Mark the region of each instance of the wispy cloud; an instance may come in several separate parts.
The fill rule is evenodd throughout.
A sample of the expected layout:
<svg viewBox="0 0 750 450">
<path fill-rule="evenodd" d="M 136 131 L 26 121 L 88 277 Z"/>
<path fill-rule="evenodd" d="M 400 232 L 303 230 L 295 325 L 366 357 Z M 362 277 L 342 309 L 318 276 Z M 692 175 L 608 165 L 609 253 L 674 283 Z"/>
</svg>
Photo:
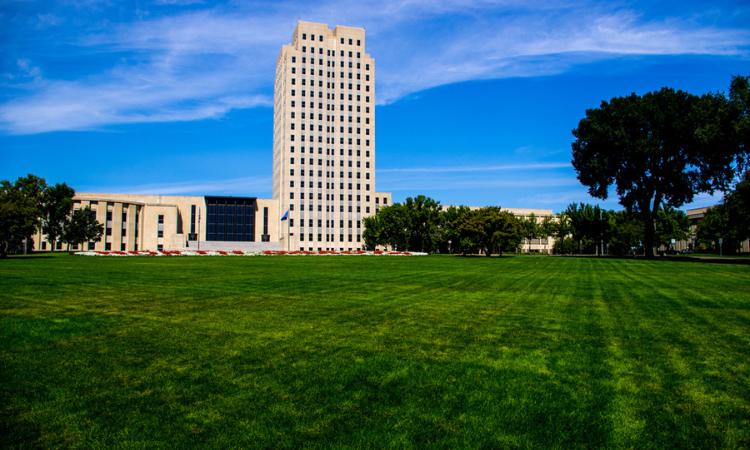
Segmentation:
<svg viewBox="0 0 750 450">
<path fill-rule="evenodd" d="M 531 170 L 547 169 L 570 168 L 571 163 L 537 163 L 533 164 L 526 164 L 504 165 L 480 167 L 443 167 L 421 168 L 404 168 L 378 169 L 378 174 L 383 173 L 394 173 L 398 172 L 409 173 L 428 173 L 451 172 L 481 172 Z"/>
<path fill-rule="evenodd" d="M 108 193 L 128 192 L 137 195 L 198 195 L 215 194 L 248 195 L 267 191 L 272 181 L 270 177 L 248 177 L 222 180 L 194 180 L 172 183 L 157 183 L 137 185 L 117 186 L 83 186 L 82 189 L 87 192 Z"/>
<path fill-rule="evenodd" d="M 41 68 L 33 74 L 19 66 L 16 75 L 6 72 L 3 88 L 8 101 L 0 106 L 0 129 L 12 134 L 30 134 L 61 130 L 90 130 L 131 123 L 197 120 L 221 117 L 231 110 L 272 105 L 274 64 L 281 45 L 289 42 L 294 17 L 329 23 L 332 9 L 336 23 L 367 27 L 369 51 L 377 60 L 377 103 L 386 104 L 423 89 L 469 80 L 558 74 L 580 64 L 628 55 L 747 55 L 750 31 L 702 24 L 694 18 L 668 17 L 645 18 L 640 12 L 588 2 L 550 2 L 429 0 L 387 0 L 379 2 L 350 3 L 335 0 L 314 5 L 302 2 L 282 2 L 251 11 L 235 5 L 190 6 L 205 9 L 155 17 L 141 10 L 133 13 L 137 20 L 112 26 L 105 19 L 88 28 L 70 25 L 74 17 L 65 17 L 62 10 L 37 15 L 37 24 L 55 25 L 54 30 L 67 30 L 68 36 L 51 40 L 41 54 L 67 49 L 71 63 L 84 68 L 91 62 L 89 71 L 77 70 L 74 76 L 43 77 L 46 61 L 43 56 L 21 58 L 29 68 Z M 194 4 L 192 0 L 157 0 L 163 4 Z M 37 77 L 32 86 L 20 78 Z M 107 8 L 107 3 L 97 3 L 96 11 Z"/>
</svg>

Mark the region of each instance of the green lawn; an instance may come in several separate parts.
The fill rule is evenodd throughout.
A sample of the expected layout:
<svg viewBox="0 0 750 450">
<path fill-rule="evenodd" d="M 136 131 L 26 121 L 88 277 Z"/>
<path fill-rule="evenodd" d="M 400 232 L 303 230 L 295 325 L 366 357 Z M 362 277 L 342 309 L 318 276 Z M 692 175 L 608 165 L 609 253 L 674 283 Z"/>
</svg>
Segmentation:
<svg viewBox="0 0 750 450">
<path fill-rule="evenodd" d="M 688 262 L 542 257 L 535 258 L 383 257 L 228 257 L 99 258 L 59 255 L 49 258 L 11 258 L 0 262 L 0 448 L 416 448 L 533 448 L 694 449 L 750 448 L 750 266 Z"/>
</svg>

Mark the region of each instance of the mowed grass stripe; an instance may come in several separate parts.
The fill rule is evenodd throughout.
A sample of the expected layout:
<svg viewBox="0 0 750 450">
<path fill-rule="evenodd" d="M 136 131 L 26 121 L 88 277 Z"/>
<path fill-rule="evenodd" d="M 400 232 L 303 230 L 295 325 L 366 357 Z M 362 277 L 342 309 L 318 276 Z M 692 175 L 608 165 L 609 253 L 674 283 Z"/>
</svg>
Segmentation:
<svg viewBox="0 0 750 450">
<path fill-rule="evenodd" d="M 2 403 L 0 443 L 3 447 L 118 448 L 745 448 L 750 447 L 750 381 L 748 377 L 748 272 L 746 267 L 675 262 L 532 257 L 488 258 L 427 257 L 423 258 L 79 258 L 62 256 L 45 259 L 0 261 L 0 399 Z"/>
</svg>

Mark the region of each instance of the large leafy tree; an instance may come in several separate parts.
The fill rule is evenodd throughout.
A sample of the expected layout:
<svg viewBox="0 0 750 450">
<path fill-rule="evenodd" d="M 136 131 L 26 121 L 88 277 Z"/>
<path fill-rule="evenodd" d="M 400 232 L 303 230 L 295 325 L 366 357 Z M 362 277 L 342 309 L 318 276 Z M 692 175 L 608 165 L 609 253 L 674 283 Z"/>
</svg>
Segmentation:
<svg viewBox="0 0 750 450">
<path fill-rule="evenodd" d="M 19 242 L 24 239 L 28 239 L 38 230 L 41 223 L 41 219 L 44 191 L 46 187 L 45 179 L 29 174 L 25 177 L 20 177 L 13 183 L 7 180 L 0 181 L 0 257 L 5 258 L 10 246 Z"/>
<path fill-rule="evenodd" d="M 546 247 L 547 238 L 551 236 L 556 236 L 560 227 L 559 220 L 552 216 L 545 216 L 539 226 L 540 227 L 541 235 L 545 240 L 545 245 Z M 549 249 L 545 247 L 546 251 L 549 252 Z"/>
<path fill-rule="evenodd" d="M 655 241 L 657 246 L 671 247 L 672 238 L 676 241 L 687 240 L 690 236 L 690 221 L 685 212 L 668 206 L 665 206 L 658 211 L 656 223 Z"/>
<path fill-rule="evenodd" d="M 363 233 L 363 238 L 368 247 L 373 248 L 379 245 L 402 251 L 408 249 L 409 241 L 409 229 L 410 219 L 408 210 L 401 203 L 395 203 L 391 205 L 382 207 L 374 216 L 369 216 L 363 220 L 365 229 Z"/>
<path fill-rule="evenodd" d="M 531 249 L 531 243 L 532 239 L 538 238 L 542 231 L 539 223 L 535 214 L 532 212 L 528 218 L 519 219 L 523 230 L 524 236 L 528 246 L 528 251 L 532 250 Z"/>
<path fill-rule="evenodd" d="M 576 139 L 572 146 L 572 162 L 581 183 L 589 188 L 590 196 L 603 199 L 608 198 L 609 188 L 614 184 L 621 203 L 628 211 L 636 215 L 644 224 L 644 244 L 648 256 L 653 258 L 656 241 L 656 223 L 661 205 L 679 207 L 692 200 L 697 193 L 727 190 L 736 176 L 737 169 L 744 165 L 748 150 L 747 109 L 742 110 L 743 100 L 749 95 L 747 77 L 734 77 L 728 98 L 721 94 L 707 94 L 700 97 L 668 88 L 641 96 L 634 94 L 627 97 L 616 97 L 609 102 L 603 101 L 599 108 L 589 109 L 573 133 Z"/>
<path fill-rule="evenodd" d="M 65 228 L 62 240 L 70 245 L 78 245 L 87 242 L 96 242 L 100 241 L 104 233 L 104 225 L 98 222 L 95 217 L 95 214 L 88 205 L 87 207 L 75 210 L 71 216 L 68 224 Z"/>
<path fill-rule="evenodd" d="M 73 204 L 74 189 L 65 183 L 58 183 L 53 186 L 47 187 L 43 195 L 42 216 L 42 231 L 47 235 L 47 239 L 51 246 L 51 250 L 54 251 L 56 242 L 63 234 L 68 223 Z"/>
<path fill-rule="evenodd" d="M 456 224 L 464 254 L 473 249 L 480 249 L 488 256 L 494 253 L 502 254 L 502 252 L 517 249 L 524 237 L 524 231 L 519 220 L 507 211 L 501 211 L 500 207 L 486 207 L 470 211 L 459 218 Z"/>
<path fill-rule="evenodd" d="M 447 209 L 441 210 L 440 216 L 439 235 L 439 251 L 443 253 L 463 253 L 460 241 L 460 236 L 456 227 L 458 219 L 471 210 L 466 206 L 449 206 Z"/>
<path fill-rule="evenodd" d="M 612 232 L 612 227 L 608 211 L 601 209 L 598 205 L 594 206 L 582 203 L 577 204 L 572 203 L 562 214 L 569 219 L 570 226 L 569 231 L 577 246 L 583 245 L 581 250 L 585 253 L 595 253 L 597 250 L 597 244 L 602 240 L 609 240 Z"/>
<path fill-rule="evenodd" d="M 439 202 L 423 195 L 420 195 L 414 198 L 407 198 L 404 206 L 408 212 L 409 221 L 408 225 L 409 231 L 408 248 L 413 251 L 428 252 L 434 251 L 438 246 L 440 242 L 438 231 L 440 223 L 440 214 L 441 208 Z"/>
<path fill-rule="evenodd" d="M 382 207 L 374 216 L 370 216 L 364 219 L 365 230 L 362 235 L 367 246 L 372 248 L 378 245 L 389 246 L 394 249 L 427 252 L 435 251 L 441 244 L 441 236 L 439 232 L 441 221 L 441 208 L 439 202 L 422 195 L 412 198 L 407 198 L 405 203 L 395 203 L 390 206 Z"/>
<path fill-rule="evenodd" d="M 612 225 L 612 232 L 608 241 L 610 254 L 625 255 L 632 253 L 634 249 L 638 249 L 642 246 L 643 236 L 643 223 L 634 215 L 626 211 L 618 211 L 616 212 L 610 212 L 610 216 Z"/>
</svg>

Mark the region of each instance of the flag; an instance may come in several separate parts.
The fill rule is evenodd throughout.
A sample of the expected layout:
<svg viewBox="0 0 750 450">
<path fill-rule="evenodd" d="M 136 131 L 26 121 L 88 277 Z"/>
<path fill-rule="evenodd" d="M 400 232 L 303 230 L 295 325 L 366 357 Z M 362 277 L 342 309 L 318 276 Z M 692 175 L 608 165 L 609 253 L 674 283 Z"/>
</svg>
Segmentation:
<svg viewBox="0 0 750 450">
<path fill-rule="evenodd" d="M 280 220 L 283 221 L 288 219 L 288 217 L 289 211 L 287 211 Z"/>
</svg>

